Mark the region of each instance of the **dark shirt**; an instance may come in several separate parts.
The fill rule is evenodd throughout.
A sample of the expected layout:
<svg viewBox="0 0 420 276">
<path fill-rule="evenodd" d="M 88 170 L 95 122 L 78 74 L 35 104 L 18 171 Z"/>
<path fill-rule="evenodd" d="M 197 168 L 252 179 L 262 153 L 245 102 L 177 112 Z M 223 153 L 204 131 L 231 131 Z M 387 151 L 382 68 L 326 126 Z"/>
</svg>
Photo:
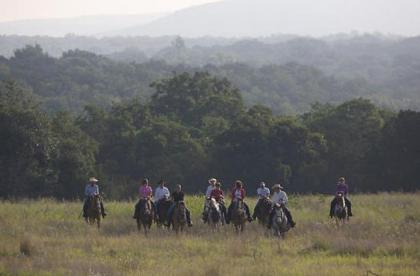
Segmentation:
<svg viewBox="0 0 420 276">
<path fill-rule="evenodd" d="M 175 202 L 183 201 L 184 199 L 184 192 L 182 191 L 175 191 L 172 193 L 172 197 Z"/>
</svg>

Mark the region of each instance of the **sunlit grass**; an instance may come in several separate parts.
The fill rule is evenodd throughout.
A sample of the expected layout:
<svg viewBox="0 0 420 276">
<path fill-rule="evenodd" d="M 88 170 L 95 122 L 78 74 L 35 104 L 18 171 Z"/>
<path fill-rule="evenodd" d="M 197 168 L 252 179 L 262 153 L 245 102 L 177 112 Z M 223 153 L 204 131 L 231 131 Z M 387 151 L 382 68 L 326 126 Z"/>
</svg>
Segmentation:
<svg viewBox="0 0 420 276">
<path fill-rule="evenodd" d="M 203 197 L 191 196 L 185 199 L 193 215 L 194 227 L 180 235 L 153 227 L 149 237 L 137 232 L 132 215 L 134 202 L 105 202 L 109 215 L 103 222 L 103 226 L 98 233 L 97 228 L 86 225 L 80 217 L 81 202 L 61 202 L 49 199 L 0 202 L 0 274 L 37 275 L 223 275 L 335 275 L 366 275 L 368 271 L 381 275 L 418 275 L 420 271 L 420 194 L 383 193 L 375 195 L 356 195 L 352 197 L 355 215 L 350 224 L 338 230 L 328 216 L 330 197 L 317 195 L 309 196 L 291 196 L 290 207 L 297 222 L 297 227 L 289 232 L 285 240 L 278 240 L 270 236 L 256 223 L 248 224 L 244 234 L 237 236 L 231 227 L 225 227 L 217 233 L 210 232 L 199 220 L 203 206 Z M 248 199 L 249 206 L 252 210 L 256 199 Z"/>
</svg>

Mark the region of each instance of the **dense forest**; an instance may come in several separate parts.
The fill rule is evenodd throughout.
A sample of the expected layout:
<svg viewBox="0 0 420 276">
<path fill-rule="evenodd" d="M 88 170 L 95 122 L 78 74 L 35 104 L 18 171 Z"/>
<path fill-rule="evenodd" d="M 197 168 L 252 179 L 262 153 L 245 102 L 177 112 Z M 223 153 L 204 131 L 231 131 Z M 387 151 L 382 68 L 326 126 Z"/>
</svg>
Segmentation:
<svg viewBox="0 0 420 276">
<path fill-rule="evenodd" d="M 286 115 L 296 115 L 310 110 L 312 104 L 317 102 L 337 104 L 359 97 L 370 99 L 374 104 L 397 111 L 401 109 L 420 110 L 420 47 L 415 38 L 394 42 L 387 40 L 381 44 L 377 39 L 360 39 L 333 47 L 324 42 L 315 40 L 291 40 L 282 44 L 272 44 L 255 41 L 243 41 L 229 46 L 199 47 L 187 47 L 183 39 L 177 37 L 168 48 L 162 49 L 156 57 L 142 61 L 134 61 L 137 52 L 132 52 L 125 58 L 119 60 L 80 50 L 68 50 L 59 57 L 52 57 L 38 45 L 17 49 L 11 57 L 0 57 L 0 80 L 16 80 L 34 93 L 47 112 L 67 111 L 81 112 L 86 104 L 93 104 L 104 107 L 136 97 L 146 104 L 154 90 L 149 86 L 152 82 L 184 72 L 206 71 L 217 77 L 229 79 L 235 87 L 239 88 L 245 104 L 248 108 L 258 103 L 269 107 L 275 114 Z M 224 55 L 237 55 L 235 59 L 226 59 L 222 62 L 211 62 L 211 57 L 222 47 Z"/>
<path fill-rule="evenodd" d="M 96 174 L 107 197 L 116 199 L 134 197 L 139 180 L 147 175 L 154 184 L 163 177 L 171 186 L 180 182 L 188 192 L 203 192 L 208 177 L 218 177 L 226 190 L 235 179 L 242 179 L 251 194 L 260 180 L 270 183 L 281 181 L 289 192 L 310 193 L 333 192 L 337 176 L 346 176 L 353 192 L 367 192 L 396 190 L 411 191 L 419 189 L 420 147 L 420 112 L 406 110 L 397 112 L 377 106 L 367 99 L 358 98 L 335 104 L 313 104 L 308 111 L 298 115 L 277 115 L 266 105 L 245 103 L 241 91 L 226 78 L 217 77 L 207 72 L 181 72 L 158 62 L 145 65 L 115 63 L 105 58 L 81 51 L 70 51 L 58 59 L 50 57 L 35 46 L 16 52 L 15 57 L 2 60 L 0 88 L 0 195 L 4 198 L 49 196 L 61 198 L 81 197 L 87 178 Z M 62 100 L 59 92 L 64 93 L 69 102 L 75 97 L 78 111 L 84 101 L 91 102 L 79 112 L 53 110 L 45 102 L 48 97 L 56 97 L 58 101 Z M 145 81 L 152 79 L 147 100 L 142 97 L 140 81 L 141 75 Z M 154 65 L 166 69 L 152 75 L 144 73 Z M 116 97 L 118 101 L 104 105 L 99 96 Z M 130 75 L 137 72 L 137 82 L 129 81 Z M 300 65 L 283 65 L 290 70 L 300 68 Z M 79 94 L 73 94 L 77 87 Z M 10 80 L 14 76 L 18 82 Z"/>
</svg>

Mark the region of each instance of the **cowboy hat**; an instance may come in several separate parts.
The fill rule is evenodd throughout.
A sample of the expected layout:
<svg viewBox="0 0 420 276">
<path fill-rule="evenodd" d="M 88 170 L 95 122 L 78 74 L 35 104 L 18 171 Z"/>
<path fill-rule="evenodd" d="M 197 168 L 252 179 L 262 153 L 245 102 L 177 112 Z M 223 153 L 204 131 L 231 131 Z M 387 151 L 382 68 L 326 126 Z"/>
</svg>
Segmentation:
<svg viewBox="0 0 420 276">
<path fill-rule="evenodd" d="M 276 184 L 274 185 L 273 185 L 272 189 L 279 188 L 279 189 L 283 189 L 283 186 L 279 185 L 281 184 Z"/>
<path fill-rule="evenodd" d="M 99 180 L 94 177 L 90 177 L 89 180 L 89 182 L 99 182 L 97 181 Z"/>
</svg>

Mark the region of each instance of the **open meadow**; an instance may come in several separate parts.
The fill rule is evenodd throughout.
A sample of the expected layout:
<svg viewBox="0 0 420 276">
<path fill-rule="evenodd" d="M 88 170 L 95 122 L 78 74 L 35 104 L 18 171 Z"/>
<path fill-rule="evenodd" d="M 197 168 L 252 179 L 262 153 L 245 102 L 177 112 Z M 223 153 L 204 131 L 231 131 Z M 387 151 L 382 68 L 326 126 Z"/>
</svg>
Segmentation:
<svg viewBox="0 0 420 276">
<path fill-rule="evenodd" d="M 38 200 L 0 201 L 0 275 L 212 275 L 406 275 L 420 275 L 420 194 L 382 193 L 371 195 L 352 195 L 353 211 L 354 215 L 349 224 L 338 230 L 328 216 L 330 197 L 321 195 L 290 196 L 289 206 L 297 223 L 297 227 L 288 232 L 284 241 L 266 235 L 263 229 L 257 223 L 247 224 L 244 234 L 236 235 L 231 226 L 226 226 L 217 233 L 210 232 L 199 219 L 202 209 L 203 197 L 191 196 L 185 199 L 193 217 L 194 226 L 185 233 L 179 235 L 152 227 L 150 234 L 146 237 L 137 231 L 135 221 L 131 218 L 135 202 L 104 202 L 108 215 L 99 231 L 93 226 L 86 225 L 80 217 L 82 202 L 63 202 L 47 199 Z M 256 199 L 247 199 L 252 211 Z"/>
</svg>

